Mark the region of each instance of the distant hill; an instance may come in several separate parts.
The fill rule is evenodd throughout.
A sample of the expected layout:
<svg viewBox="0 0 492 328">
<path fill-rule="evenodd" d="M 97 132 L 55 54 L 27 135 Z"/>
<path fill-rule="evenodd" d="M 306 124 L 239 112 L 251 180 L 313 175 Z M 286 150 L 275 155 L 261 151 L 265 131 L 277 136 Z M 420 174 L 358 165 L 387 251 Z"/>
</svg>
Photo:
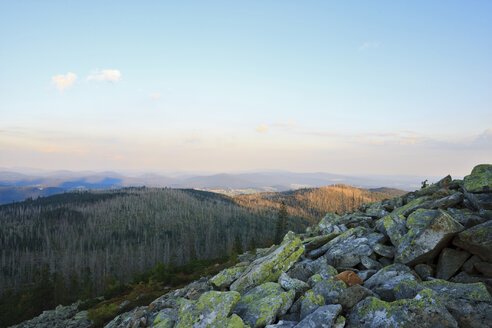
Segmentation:
<svg viewBox="0 0 492 328">
<path fill-rule="evenodd" d="M 414 190 L 420 187 L 420 182 L 426 179 L 433 181 L 433 177 L 403 176 L 399 177 L 391 176 L 377 176 L 365 177 L 349 176 L 326 173 L 299 173 L 279 171 L 254 172 L 250 173 L 228 173 L 207 175 L 185 174 L 169 176 L 154 173 L 150 173 L 134 176 L 112 172 L 81 172 L 61 171 L 34 173 L 29 171 L 26 174 L 5 170 L 0 172 L 0 186 L 12 188 L 5 188 L 0 191 L 0 205 L 42 195 L 48 195 L 52 191 L 61 193 L 66 191 L 92 189 L 115 189 L 125 187 L 138 187 L 142 186 L 153 187 L 188 188 L 207 190 L 232 195 L 245 193 L 272 192 L 295 190 L 303 188 L 314 188 L 339 184 L 343 184 L 365 189 L 385 187 L 389 189 Z M 39 190 L 48 188 L 55 188 L 48 193 Z"/>
<path fill-rule="evenodd" d="M 381 188 L 374 188 L 368 189 L 371 191 L 378 192 L 390 195 L 394 197 L 399 197 L 404 195 L 408 193 L 408 191 L 401 190 L 399 189 L 383 187 L 379 187 Z"/>
<path fill-rule="evenodd" d="M 281 202 L 286 202 L 288 213 L 293 216 L 305 218 L 312 224 L 317 224 L 322 217 L 328 212 L 343 213 L 350 211 L 354 211 L 364 203 L 378 201 L 393 197 L 393 194 L 361 189 L 341 184 L 326 187 L 301 189 L 295 191 L 291 191 L 276 193 L 271 192 L 233 196 L 233 199 L 240 204 L 248 208 L 262 208 L 274 210 L 279 208 Z M 388 189 L 391 191 L 396 192 L 396 189 Z"/>
</svg>

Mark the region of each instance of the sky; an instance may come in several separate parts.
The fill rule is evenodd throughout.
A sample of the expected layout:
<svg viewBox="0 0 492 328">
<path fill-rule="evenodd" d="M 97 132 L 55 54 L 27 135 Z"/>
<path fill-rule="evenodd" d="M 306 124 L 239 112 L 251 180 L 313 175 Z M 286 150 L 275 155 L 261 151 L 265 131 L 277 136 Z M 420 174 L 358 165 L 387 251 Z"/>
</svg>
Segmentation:
<svg viewBox="0 0 492 328">
<path fill-rule="evenodd" d="M 273 169 L 301 172 L 327 172 L 343 174 L 365 174 L 466 175 L 478 163 L 492 163 L 492 1 L 119 1 L 2 1 L 0 5 L 0 168 L 28 167 L 55 170 L 106 170 L 231 172 Z"/>
</svg>

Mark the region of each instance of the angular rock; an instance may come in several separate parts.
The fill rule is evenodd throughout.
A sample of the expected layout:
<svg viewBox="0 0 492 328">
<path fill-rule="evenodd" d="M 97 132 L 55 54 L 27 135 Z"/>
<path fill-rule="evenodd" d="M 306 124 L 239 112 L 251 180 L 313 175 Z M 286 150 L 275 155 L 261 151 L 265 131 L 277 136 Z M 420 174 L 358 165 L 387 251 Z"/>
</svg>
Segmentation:
<svg viewBox="0 0 492 328">
<path fill-rule="evenodd" d="M 486 277 L 492 277 L 492 263 L 484 262 L 478 262 L 474 264 L 474 266 L 476 269 L 478 271 Z"/>
<path fill-rule="evenodd" d="M 437 268 L 436 278 L 441 279 L 447 280 L 453 276 L 461 267 L 464 263 L 471 255 L 470 253 L 449 248 L 444 248 L 439 257 Z"/>
<path fill-rule="evenodd" d="M 462 268 L 464 272 L 471 274 L 476 272 L 474 265 L 476 263 L 481 262 L 481 258 L 476 255 L 474 255 L 468 259 L 463 265 Z"/>
<path fill-rule="evenodd" d="M 178 316 L 177 310 L 172 308 L 167 308 L 160 311 L 155 318 L 153 322 L 153 327 L 156 328 L 173 328 L 177 319 L 177 314 Z"/>
<path fill-rule="evenodd" d="M 229 316 L 241 297 L 238 292 L 226 292 L 210 291 L 201 295 L 197 301 L 191 301 L 183 299 L 179 309 L 178 319 L 175 328 L 186 328 L 191 327 L 200 328 L 217 327 L 221 326 L 225 327 L 234 324 L 239 324 L 238 327 L 243 327 L 244 325 L 240 319 L 234 316 L 229 317 Z"/>
<path fill-rule="evenodd" d="M 330 304 L 334 303 L 336 298 L 347 288 L 346 284 L 342 281 L 338 281 L 330 279 L 331 280 L 323 280 L 315 284 L 312 290 L 315 295 L 320 295 L 324 298 L 325 304 Z"/>
<path fill-rule="evenodd" d="M 477 255 L 482 259 L 488 262 L 492 262 L 492 220 L 486 222 L 468 229 L 462 232 L 453 240 L 453 244 L 468 251 L 469 252 Z"/>
<path fill-rule="evenodd" d="M 282 273 L 278 281 L 278 282 L 283 289 L 288 290 L 293 290 L 295 293 L 295 297 L 297 297 L 305 293 L 310 287 L 307 283 L 297 279 L 290 278 L 286 273 Z"/>
<path fill-rule="evenodd" d="M 339 235 L 338 233 L 331 233 L 329 234 L 322 235 L 320 236 L 316 236 L 303 241 L 304 247 L 306 251 L 306 252 L 311 251 L 320 247 L 324 245 Z"/>
<path fill-rule="evenodd" d="M 384 239 L 384 235 L 372 232 L 364 227 L 356 227 L 348 230 L 318 249 L 309 253 L 309 257 L 318 257 L 324 253 L 329 264 L 335 267 L 351 267 L 357 265 L 360 261 L 360 256 L 369 256 L 373 253 L 372 246 L 380 241 Z"/>
<path fill-rule="evenodd" d="M 300 307 L 300 314 L 299 316 L 300 320 L 301 320 L 321 306 L 325 305 L 325 302 L 324 297 L 318 294 L 315 294 L 313 290 L 309 290 L 299 299 Z"/>
<path fill-rule="evenodd" d="M 333 277 L 338 274 L 337 270 L 332 266 L 328 264 L 328 261 L 326 257 L 321 257 L 313 261 L 310 261 L 306 263 L 306 267 L 314 274 L 319 274 L 322 278 L 323 279 L 329 279 Z"/>
<path fill-rule="evenodd" d="M 406 224 L 406 218 L 402 215 L 389 215 L 381 219 L 385 231 L 391 242 L 394 246 L 398 246 L 400 240 L 408 231 Z"/>
<path fill-rule="evenodd" d="M 325 234 L 336 233 L 341 233 L 343 228 L 339 226 L 343 224 L 340 216 L 334 213 L 328 213 L 319 223 L 316 229 L 321 231 Z"/>
<path fill-rule="evenodd" d="M 246 270 L 247 266 L 236 266 L 234 267 L 225 269 L 220 272 L 209 280 L 209 283 L 216 289 L 222 290 L 229 287 L 235 280 L 239 278 L 242 273 Z"/>
<path fill-rule="evenodd" d="M 277 281 L 281 274 L 283 272 L 287 271 L 300 256 L 304 251 L 304 250 L 301 240 L 290 231 L 285 237 L 281 245 L 271 253 L 252 262 L 236 281 L 229 288 L 234 291 L 238 291 L 242 293 L 265 282 Z"/>
<path fill-rule="evenodd" d="M 268 282 L 252 289 L 241 297 L 233 312 L 241 317 L 244 322 L 252 327 L 264 327 L 275 322 L 277 316 L 285 314 L 292 304 L 296 293 L 293 291 L 284 292 L 278 283 Z"/>
<path fill-rule="evenodd" d="M 346 311 L 348 310 L 363 299 L 369 296 L 376 296 L 372 291 L 360 285 L 354 285 L 342 291 L 335 299 L 334 303 L 342 305 L 343 310 Z"/>
<path fill-rule="evenodd" d="M 492 208 L 492 193 L 476 193 L 478 194 L 465 192 L 465 196 L 467 201 L 468 201 L 472 208 L 479 210 L 491 210 Z"/>
<path fill-rule="evenodd" d="M 454 235 L 463 230 L 463 226 L 455 220 L 443 210 L 426 210 L 420 209 L 411 214 L 406 221 L 406 225 L 408 229 L 408 233 L 403 236 L 399 241 L 395 258 L 396 262 L 412 265 L 422 263 L 435 257 L 447 244 Z"/>
<path fill-rule="evenodd" d="M 492 192 L 492 165 L 488 164 L 482 164 L 474 167 L 470 175 L 464 177 L 464 186 L 465 190 L 471 193 L 477 193 Z"/>
<path fill-rule="evenodd" d="M 296 263 L 286 272 L 291 278 L 300 280 L 305 282 L 315 273 L 309 268 L 308 267 L 308 263 L 310 263 L 306 261 L 302 261 Z"/>
<path fill-rule="evenodd" d="M 401 207 L 397 208 L 390 213 L 391 216 L 398 215 L 407 216 L 416 210 L 423 207 L 428 206 L 425 202 L 429 199 L 426 195 L 425 197 L 421 197 L 414 200 Z"/>
<path fill-rule="evenodd" d="M 428 207 L 431 209 L 445 209 L 456 206 L 462 202 L 464 198 L 463 194 L 458 192 L 449 196 L 436 200 Z"/>
<path fill-rule="evenodd" d="M 463 209 L 449 208 L 447 211 L 452 217 L 466 228 L 470 228 L 471 227 L 482 223 L 486 221 L 486 218 L 483 217 L 474 212 L 469 209 Z"/>
<path fill-rule="evenodd" d="M 360 285 L 364 283 L 363 282 L 361 278 L 353 271 L 348 270 L 342 272 L 334 277 L 333 278 L 334 281 L 342 281 L 348 286 Z"/>
<path fill-rule="evenodd" d="M 380 269 L 384 266 L 383 265 L 376 261 L 366 256 L 362 256 L 364 257 L 361 257 L 361 263 L 364 268 L 369 269 L 379 270 Z"/>
<path fill-rule="evenodd" d="M 381 244 L 378 243 L 373 246 L 373 248 L 374 252 L 379 255 L 388 258 L 393 258 L 395 253 L 395 249 L 394 247 Z"/>
<path fill-rule="evenodd" d="M 407 281 L 418 280 L 411 272 L 410 268 L 402 264 L 394 264 L 380 270 L 365 282 L 364 286 L 379 295 L 383 300 L 388 301 L 395 301 L 394 288 L 402 281 Z"/>
<path fill-rule="evenodd" d="M 308 315 L 294 327 L 298 328 L 330 328 L 335 326 L 336 320 L 342 309 L 341 305 L 336 305 L 328 305 L 322 306 L 318 308 L 313 312 Z"/>
<path fill-rule="evenodd" d="M 365 211 L 366 214 L 372 217 L 377 218 L 381 218 L 389 214 L 389 213 L 385 208 L 382 203 L 378 202 L 376 202 L 371 204 L 370 204 L 366 210 Z"/>
<path fill-rule="evenodd" d="M 353 307 L 348 318 L 349 322 L 348 327 L 386 328 L 399 327 L 412 327 L 431 328 L 458 327 L 457 322 L 442 303 L 438 299 L 434 298 L 431 291 L 427 289 L 422 291 L 413 299 L 406 299 L 393 302 L 386 302 L 373 297 L 368 297 Z"/>
<path fill-rule="evenodd" d="M 401 282 L 395 289 L 395 296 L 399 299 L 407 299 L 424 290 L 431 290 L 438 299 L 442 302 L 457 321 L 460 327 L 492 327 L 492 298 L 487 290 L 486 286 L 482 283 L 464 284 L 454 283 L 436 279 L 431 281 L 422 282 L 410 281 Z"/>
<path fill-rule="evenodd" d="M 426 280 L 434 276 L 434 270 L 430 265 L 424 264 L 417 264 L 414 269 L 416 269 L 415 270 L 422 280 Z"/>
</svg>

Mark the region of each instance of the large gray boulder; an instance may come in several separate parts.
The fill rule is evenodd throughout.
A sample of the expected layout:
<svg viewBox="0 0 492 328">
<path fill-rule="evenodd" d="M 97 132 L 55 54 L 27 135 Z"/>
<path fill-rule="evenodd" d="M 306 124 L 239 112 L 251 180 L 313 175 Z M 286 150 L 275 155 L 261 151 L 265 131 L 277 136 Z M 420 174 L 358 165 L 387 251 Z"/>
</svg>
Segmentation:
<svg viewBox="0 0 492 328">
<path fill-rule="evenodd" d="M 453 236 L 465 228 L 460 224 L 451 216 L 443 210 L 426 210 L 420 209 L 411 214 L 406 221 L 406 226 L 409 230 L 399 241 L 395 258 L 395 261 L 403 264 L 412 265 L 425 262 L 432 259 L 446 246 Z"/>
<path fill-rule="evenodd" d="M 267 282 L 252 289 L 241 297 L 233 312 L 241 317 L 245 323 L 252 327 L 264 327 L 275 322 L 276 318 L 286 313 L 291 306 L 294 300 L 295 292 L 293 290 L 286 292 L 281 288 L 279 284 L 271 282 Z"/>
<path fill-rule="evenodd" d="M 318 308 L 313 312 L 308 315 L 295 326 L 293 327 L 300 328 L 328 328 L 335 327 L 337 320 L 337 318 L 340 313 L 342 309 L 342 306 L 338 304 L 328 305 L 322 306 Z"/>
<path fill-rule="evenodd" d="M 412 299 L 407 299 L 391 302 L 386 302 L 373 297 L 368 297 L 356 305 L 350 312 L 347 328 L 363 327 L 372 328 L 414 327 L 425 328 L 440 328 L 449 327 L 458 328 L 457 322 L 442 303 L 436 298 L 435 298 L 430 290 L 423 290 Z"/>
<path fill-rule="evenodd" d="M 437 268 L 436 278 L 441 279 L 447 280 L 453 276 L 461 267 L 470 256 L 470 253 L 449 248 L 446 248 L 440 253 Z"/>
<path fill-rule="evenodd" d="M 410 268 L 402 264 L 397 263 L 386 267 L 380 270 L 370 278 L 364 283 L 364 287 L 365 287 L 371 290 L 381 297 L 384 301 L 395 301 L 394 289 L 400 282 L 407 281 L 418 280 L 412 272 Z"/>
<path fill-rule="evenodd" d="M 247 268 L 235 282 L 230 285 L 230 290 L 236 291 L 243 293 L 254 287 L 267 282 L 277 281 L 281 274 L 283 272 L 287 271 L 300 256 L 304 251 L 302 241 L 291 232 L 290 232 L 285 236 L 281 245 L 272 252 L 265 256 L 257 259 L 250 264 Z"/>
<path fill-rule="evenodd" d="M 462 232 L 453 240 L 453 244 L 468 251 L 469 252 L 477 255 L 485 261 L 492 262 L 492 219 L 486 222 L 468 229 Z"/>
<path fill-rule="evenodd" d="M 434 296 L 441 301 L 458 322 L 460 327 L 492 327 L 492 298 L 483 283 L 476 283 L 466 284 L 454 283 L 443 280 L 433 280 L 424 282 L 410 281 L 401 282 L 395 289 L 395 295 L 397 299 L 406 299 L 411 298 L 424 290 L 432 290 Z"/>
<path fill-rule="evenodd" d="M 465 190 L 471 193 L 477 193 L 492 192 L 492 164 L 482 164 L 474 167 L 470 175 L 464 177 L 464 186 Z"/>
</svg>

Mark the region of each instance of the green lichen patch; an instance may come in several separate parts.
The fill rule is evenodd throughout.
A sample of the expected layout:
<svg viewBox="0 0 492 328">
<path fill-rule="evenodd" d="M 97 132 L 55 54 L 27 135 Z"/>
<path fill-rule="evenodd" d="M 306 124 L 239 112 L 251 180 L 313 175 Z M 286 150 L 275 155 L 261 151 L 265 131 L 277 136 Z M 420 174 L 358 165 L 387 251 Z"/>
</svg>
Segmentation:
<svg viewBox="0 0 492 328">
<path fill-rule="evenodd" d="M 223 270 L 209 280 L 209 282 L 214 288 L 219 289 L 223 289 L 228 287 L 245 271 L 247 267 L 245 266 L 241 266 L 237 267 L 234 267 Z"/>
<path fill-rule="evenodd" d="M 482 164 L 474 167 L 470 175 L 466 176 L 464 179 L 464 187 L 468 192 L 475 193 L 488 192 L 492 192 L 492 165 L 488 164 Z"/>
</svg>

